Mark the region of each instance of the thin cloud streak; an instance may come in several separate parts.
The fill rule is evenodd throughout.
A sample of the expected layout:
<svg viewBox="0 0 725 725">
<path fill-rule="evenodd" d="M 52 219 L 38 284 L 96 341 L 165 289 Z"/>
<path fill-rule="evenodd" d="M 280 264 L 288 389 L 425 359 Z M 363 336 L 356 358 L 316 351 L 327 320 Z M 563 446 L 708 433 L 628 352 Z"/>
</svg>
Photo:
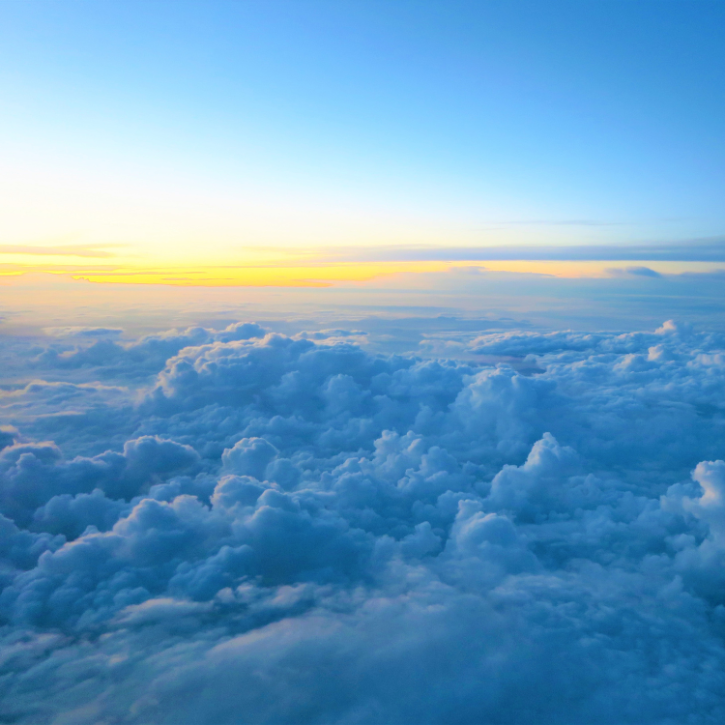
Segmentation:
<svg viewBox="0 0 725 725">
<path fill-rule="evenodd" d="M 25 255 L 54 256 L 67 256 L 101 258 L 110 258 L 116 256 L 113 252 L 107 251 L 96 245 L 77 245 L 57 247 L 51 246 L 19 245 L 0 245 L 0 254 Z"/>
<path fill-rule="evenodd" d="M 508 246 L 454 247 L 395 247 L 347 248 L 320 250 L 320 255 L 336 259 L 367 261 L 444 261 L 639 261 L 712 262 L 725 262 L 725 239 L 701 239 L 678 243 L 624 246 L 606 245 L 545 246 Z"/>
</svg>

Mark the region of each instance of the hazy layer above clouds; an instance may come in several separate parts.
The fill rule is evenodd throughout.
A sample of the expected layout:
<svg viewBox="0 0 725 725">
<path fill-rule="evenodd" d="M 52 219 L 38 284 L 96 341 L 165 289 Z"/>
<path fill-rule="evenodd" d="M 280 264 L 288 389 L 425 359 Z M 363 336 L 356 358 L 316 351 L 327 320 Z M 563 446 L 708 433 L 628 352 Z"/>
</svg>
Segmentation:
<svg viewBox="0 0 725 725">
<path fill-rule="evenodd" d="M 0 717 L 18 723 L 383 723 L 716 723 L 725 718 L 725 462 L 725 335 L 680 321 L 632 332 L 541 331 L 505 320 L 452 332 L 441 319 L 431 320 L 420 357 L 379 354 L 359 326 L 279 335 L 251 322 L 176 330 L 131 339 L 114 328 L 53 330 L 51 338 L 4 337 L 8 377 L 0 395 L 5 426 L 0 434 L 0 522 L 2 647 Z"/>
<path fill-rule="evenodd" d="M 368 332 L 368 343 L 381 352 L 417 352 L 419 342 L 428 335 L 447 334 L 456 339 L 465 334 L 504 327 L 532 327 L 545 330 L 621 330 L 654 329 L 669 317 L 713 329 L 725 329 L 725 297 L 722 293 L 723 271 L 671 274 L 630 262 L 601 262 L 603 277 L 579 276 L 560 278 L 544 272 L 518 273 L 486 269 L 486 263 L 434 272 L 384 274 L 362 283 L 340 282 L 326 289 L 307 288 L 228 286 L 179 286 L 151 284 L 97 284 L 69 279 L 68 275 L 30 274 L 0 277 L 0 336 L 28 336 L 52 334 L 58 344 L 89 329 L 99 338 L 98 329 L 126 331 L 129 339 L 174 328 L 203 327 L 221 328 L 240 319 L 258 319 L 274 331 L 289 333 L 335 329 Z"/>
</svg>

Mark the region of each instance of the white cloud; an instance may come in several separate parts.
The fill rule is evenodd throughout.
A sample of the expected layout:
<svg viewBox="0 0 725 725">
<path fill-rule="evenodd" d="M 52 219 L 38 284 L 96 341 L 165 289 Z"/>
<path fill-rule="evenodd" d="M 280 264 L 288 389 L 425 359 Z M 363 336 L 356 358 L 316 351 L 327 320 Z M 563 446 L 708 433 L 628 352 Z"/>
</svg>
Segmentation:
<svg viewBox="0 0 725 725">
<path fill-rule="evenodd" d="M 35 373 L 74 374 L 73 382 L 43 381 L 12 390 L 7 408 L 17 429 L 3 428 L 0 457 L 0 610 L 3 644 L 0 717 L 18 722 L 239 722 L 310 722 L 708 723 L 725 718 L 725 609 L 725 468 L 722 432 L 725 421 L 724 340 L 716 335 L 668 322 L 653 333 L 506 332 L 452 341 L 473 354 L 528 357 L 540 373 L 528 376 L 506 366 L 369 354 L 336 329 L 323 341 L 266 334 L 257 325 L 234 325 L 219 333 L 202 328 L 124 343 L 102 340 L 84 348 L 37 352 Z M 40 431 L 57 442 L 33 440 L 27 431 Z"/>
</svg>

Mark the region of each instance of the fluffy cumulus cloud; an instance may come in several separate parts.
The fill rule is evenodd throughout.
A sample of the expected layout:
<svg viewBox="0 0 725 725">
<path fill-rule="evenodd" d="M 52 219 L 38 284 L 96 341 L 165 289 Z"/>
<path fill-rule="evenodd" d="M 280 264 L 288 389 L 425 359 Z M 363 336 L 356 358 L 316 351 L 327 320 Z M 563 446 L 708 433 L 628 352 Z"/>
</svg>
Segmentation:
<svg viewBox="0 0 725 725">
<path fill-rule="evenodd" d="M 450 343 L 466 350 L 458 359 L 373 355 L 343 331 L 286 337 L 245 322 L 218 332 L 200 328 L 120 342 L 117 335 L 56 337 L 51 345 L 24 353 L 31 379 L 10 381 L 0 393 L 6 424 L 0 431 L 0 721 L 20 723 L 720 723 L 725 718 L 725 338 L 670 322 L 655 331 L 628 334 L 510 331 Z M 522 364 L 488 364 L 492 356 Z"/>
</svg>

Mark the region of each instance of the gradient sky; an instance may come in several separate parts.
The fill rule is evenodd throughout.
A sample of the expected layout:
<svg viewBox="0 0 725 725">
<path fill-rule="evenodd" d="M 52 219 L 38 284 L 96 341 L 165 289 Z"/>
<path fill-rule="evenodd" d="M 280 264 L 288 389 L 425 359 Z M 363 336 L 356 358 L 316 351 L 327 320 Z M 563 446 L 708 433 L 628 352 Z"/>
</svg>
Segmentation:
<svg viewBox="0 0 725 725">
<path fill-rule="evenodd" d="M 2 140 L 0 262 L 26 264 L 119 262 L 127 265 L 232 264 L 257 259 L 317 259 L 321 248 L 400 247 L 462 248 L 495 245 L 619 245 L 679 243 L 722 238 L 725 227 L 725 99 L 724 4 L 720 2 L 225 2 L 144 2 L 5 2 L 0 5 L 0 133 Z"/>
</svg>

